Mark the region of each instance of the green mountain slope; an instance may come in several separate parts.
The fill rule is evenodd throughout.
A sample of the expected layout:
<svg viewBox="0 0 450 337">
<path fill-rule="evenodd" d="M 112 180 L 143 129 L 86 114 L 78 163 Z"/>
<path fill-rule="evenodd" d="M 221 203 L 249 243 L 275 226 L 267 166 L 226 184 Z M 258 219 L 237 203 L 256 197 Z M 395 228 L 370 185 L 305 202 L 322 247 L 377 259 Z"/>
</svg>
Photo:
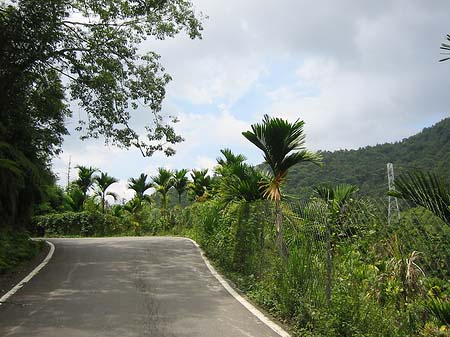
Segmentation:
<svg viewBox="0 0 450 337">
<path fill-rule="evenodd" d="M 450 118 L 446 118 L 433 126 L 422 130 L 422 132 L 398 142 L 366 147 L 355 150 L 341 150 L 332 152 L 326 151 L 322 153 L 324 160 L 324 164 L 322 168 L 311 164 L 303 164 L 293 167 L 289 173 L 284 192 L 302 198 L 311 195 L 312 187 L 322 183 L 328 183 L 332 184 L 345 183 L 353 184 L 359 186 L 361 194 L 373 196 L 385 196 L 387 189 L 387 177 L 386 164 L 391 161 L 394 165 L 394 171 L 396 176 L 407 170 L 421 169 L 434 172 L 444 177 L 448 177 L 450 166 Z"/>
</svg>

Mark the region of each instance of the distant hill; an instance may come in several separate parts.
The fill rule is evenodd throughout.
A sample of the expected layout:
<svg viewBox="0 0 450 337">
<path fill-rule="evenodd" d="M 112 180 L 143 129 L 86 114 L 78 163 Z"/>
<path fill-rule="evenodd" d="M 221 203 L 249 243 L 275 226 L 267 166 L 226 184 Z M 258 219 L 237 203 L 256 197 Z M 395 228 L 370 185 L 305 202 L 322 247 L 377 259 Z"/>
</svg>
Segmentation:
<svg viewBox="0 0 450 337">
<path fill-rule="evenodd" d="M 422 130 L 422 132 L 398 142 L 366 147 L 355 150 L 342 150 L 331 152 L 327 151 L 321 152 L 324 159 L 323 168 L 308 163 L 294 166 L 289 172 L 288 181 L 283 192 L 301 197 L 306 197 L 310 195 L 313 187 L 321 183 L 328 183 L 332 184 L 347 183 L 359 186 L 361 194 L 372 196 L 385 196 L 387 189 L 387 177 L 386 164 L 391 161 L 394 165 L 394 171 L 396 176 L 407 170 L 421 169 L 434 172 L 448 179 L 450 170 L 450 118 L 446 118 L 433 126 Z"/>
</svg>

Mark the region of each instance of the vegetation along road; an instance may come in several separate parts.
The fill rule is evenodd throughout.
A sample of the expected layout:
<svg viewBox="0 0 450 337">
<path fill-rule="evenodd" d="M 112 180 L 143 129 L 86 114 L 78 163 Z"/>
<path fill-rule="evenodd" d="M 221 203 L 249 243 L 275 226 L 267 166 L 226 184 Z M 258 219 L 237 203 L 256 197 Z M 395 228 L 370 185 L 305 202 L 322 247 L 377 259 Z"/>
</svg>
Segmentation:
<svg viewBox="0 0 450 337">
<path fill-rule="evenodd" d="M 152 237 L 145 238 L 57 239 L 50 239 L 56 246 L 55 253 L 47 266 L 5 304 L 0 307 L 0 336 L 53 336 L 57 337 L 108 336 L 168 336 L 212 337 L 217 336 L 278 336 L 229 294 L 207 268 L 198 250 L 191 241 L 182 238 Z"/>
</svg>

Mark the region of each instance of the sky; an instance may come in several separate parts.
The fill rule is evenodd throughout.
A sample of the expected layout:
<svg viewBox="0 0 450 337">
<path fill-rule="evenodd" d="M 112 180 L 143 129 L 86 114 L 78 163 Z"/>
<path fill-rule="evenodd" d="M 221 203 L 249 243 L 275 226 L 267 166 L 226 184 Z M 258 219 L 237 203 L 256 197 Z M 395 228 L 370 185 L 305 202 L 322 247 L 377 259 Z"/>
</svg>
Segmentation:
<svg viewBox="0 0 450 337">
<path fill-rule="evenodd" d="M 230 148 L 233 152 L 244 154 L 252 165 L 263 161 L 260 151 L 240 134 L 267 114 L 294 121 L 300 119 L 305 120 L 306 148 L 313 150 L 355 149 L 365 146 L 397 141 L 412 135 L 450 115 L 448 92 L 450 85 L 450 61 L 440 63 L 440 44 L 444 41 L 449 30 L 450 1 L 397 0 L 379 1 L 319 0 L 315 1 L 297 0 L 193 0 L 196 11 L 208 16 L 204 23 L 203 39 L 191 40 L 183 34 L 171 39 L 160 41 L 148 40 L 141 47 L 142 51 L 154 50 L 161 55 L 161 62 L 173 79 L 167 87 L 167 94 L 163 106 L 163 114 L 178 116 L 180 122 L 174 127 L 186 140 L 174 148 L 178 151 L 173 158 L 158 154 L 146 159 L 135 149 L 126 150 L 105 146 L 102 140 L 81 141 L 75 131 L 65 138 L 62 154 L 53 160 L 53 170 L 60 178 L 59 185 L 66 186 L 69 158 L 71 162 L 70 181 L 76 178 L 75 165 L 95 166 L 120 180 L 110 188 L 128 200 L 133 194 L 127 188 L 127 180 L 142 173 L 154 175 L 160 166 L 172 169 L 213 168 L 222 148 Z M 143 111 L 133 118 L 136 124 L 151 122 L 151 113 Z M 74 122 L 68 121 L 69 129 L 73 128 Z"/>
</svg>

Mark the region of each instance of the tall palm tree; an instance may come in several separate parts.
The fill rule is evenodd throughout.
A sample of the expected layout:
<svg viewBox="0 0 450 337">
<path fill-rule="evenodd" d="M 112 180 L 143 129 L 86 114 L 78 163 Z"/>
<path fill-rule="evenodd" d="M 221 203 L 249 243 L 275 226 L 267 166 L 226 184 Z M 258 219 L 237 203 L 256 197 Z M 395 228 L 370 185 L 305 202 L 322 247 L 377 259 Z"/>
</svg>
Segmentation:
<svg viewBox="0 0 450 337">
<path fill-rule="evenodd" d="M 156 176 L 152 177 L 153 185 L 153 186 L 156 190 L 156 192 L 161 194 L 161 207 L 165 213 L 165 211 L 167 207 L 167 194 L 169 191 L 173 186 L 173 174 L 172 170 L 165 169 L 160 167 L 159 169 L 158 167 L 158 173 Z"/>
<path fill-rule="evenodd" d="M 443 220 L 450 227 L 450 187 L 444 181 L 434 174 L 418 171 L 413 173 L 407 173 L 402 175 L 395 180 L 395 186 L 396 190 L 388 192 L 390 195 L 404 199 L 418 206 L 421 206 L 427 209 Z"/>
<path fill-rule="evenodd" d="M 285 256 L 288 254 L 282 231 L 283 223 L 281 204 L 282 196 L 280 188 L 285 181 L 290 168 L 296 164 L 303 162 L 321 163 L 321 155 L 307 150 L 304 145 L 305 141 L 305 135 L 303 129 L 304 125 L 304 121 L 298 119 L 293 124 L 281 118 L 273 118 L 265 115 L 261 124 L 257 123 L 251 126 L 252 130 L 241 133 L 246 138 L 261 150 L 262 150 L 265 162 L 269 165 L 271 172 L 271 178 L 263 185 L 263 194 L 265 198 L 275 201 L 276 207 L 276 221 L 277 239 L 281 253 Z"/>
<path fill-rule="evenodd" d="M 135 191 L 135 196 L 138 200 L 142 201 L 144 200 L 148 200 L 148 198 L 146 198 L 145 192 L 153 186 L 151 182 L 147 182 L 148 175 L 141 173 L 139 177 L 135 179 L 136 178 L 130 178 L 128 182 L 128 188 Z"/>
<path fill-rule="evenodd" d="M 94 172 L 95 174 L 98 170 L 99 169 L 89 166 L 90 167 L 80 165 L 75 166 L 78 170 L 78 179 L 76 179 L 74 183 L 79 187 L 82 192 L 84 197 L 83 200 L 84 201 L 86 200 L 88 191 L 93 188 L 93 186 L 95 181 Z"/>
<path fill-rule="evenodd" d="M 97 186 L 96 196 L 100 197 L 102 213 L 105 213 L 105 204 L 106 198 L 107 196 L 111 196 L 116 200 L 118 196 L 114 193 L 106 190 L 114 183 L 118 181 L 117 179 L 113 177 L 108 175 L 107 173 L 101 172 L 100 176 L 96 176 L 95 178 L 95 182 Z"/>
<path fill-rule="evenodd" d="M 179 170 L 175 170 L 173 174 L 173 180 L 174 184 L 173 185 L 178 194 L 178 199 L 180 206 L 181 204 L 181 198 L 182 194 L 186 191 L 188 183 L 189 182 L 187 177 L 186 176 L 189 170 L 185 169 L 181 169 Z"/>
</svg>

